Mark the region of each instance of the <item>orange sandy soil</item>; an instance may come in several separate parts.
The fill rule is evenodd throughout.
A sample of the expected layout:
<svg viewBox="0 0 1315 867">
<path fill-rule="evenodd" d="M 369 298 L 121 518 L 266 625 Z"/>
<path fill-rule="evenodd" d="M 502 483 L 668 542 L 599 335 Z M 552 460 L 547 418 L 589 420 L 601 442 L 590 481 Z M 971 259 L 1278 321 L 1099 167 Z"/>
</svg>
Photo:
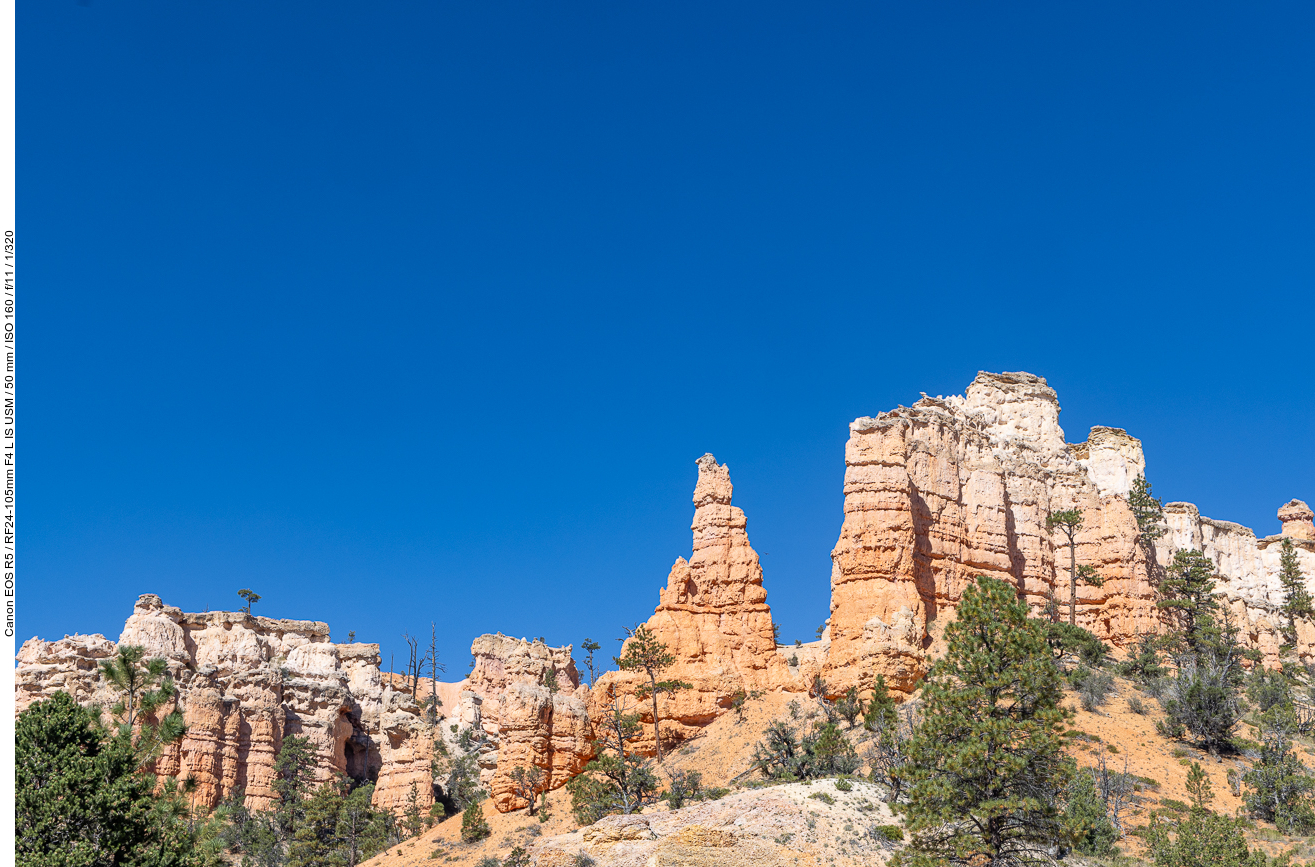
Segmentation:
<svg viewBox="0 0 1315 867">
<path fill-rule="evenodd" d="M 758 776 L 749 772 L 753 748 L 772 719 L 789 718 L 789 703 L 800 702 L 800 722 L 815 709 L 805 695 L 776 693 L 748 702 L 740 715 L 730 711 L 666 757 L 661 775 L 666 779 L 672 771 L 698 770 L 706 787 L 729 786 L 733 793 L 721 801 L 701 803 L 672 813 L 662 804 L 645 811 L 657 833 L 673 842 L 685 826 L 731 827 L 729 811 L 742 810 L 745 821 L 735 827 L 760 849 L 746 844 L 697 856 L 650 843 L 638 864 L 796 864 L 823 867 L 884 862 L 886 853 L 863 845 L 859 835 L 868 825 L 896 822 L 885 809 L 874 786 L 857 783 L 852 793 L 837 793 L 832 782 L 743 789 Z M 1238 816 L 1242 803 L 1227 781 L 1228 769 L 1244 774 L 1251 762 L 1236 755 L 1215 759 L 1202 751 L 1158 736 L 1154 722 L 1164 717 L 1157 700 L 1137 691 L 1131 682 L 1117 677 L 1115 689 L 1097 713 L 1082 710 L 1075 694 L 1070 693 L 1064 703 L 1074 711 L 1073 728 L 1081 733 L 1069 749 L 1081 767 L 1093 767 L 1103 757 L 1110 771 L 1125 771 L 1156 782 L 1142 785 L 1123 817 L 1129 831 L 1149 824 L 1151 811 L 1164 809 L 1164 801 L 1191 802 L 1185 784 L 1191 762 L 1198 762 L 1210 778 L 1215 797 L 1212 807 L 1218 813 Z M 408 867 L 423 864 L 473 865 L 486 856 L 502 859 L 517 845 L 543 853 L 542 864 L 558 864 L 549 852 L 588 851 L 600 866 L 628 864 L 624 843 L 610 849 L 585 846 L 569 811 L 569 796 L 562 789 L 549 794 L 551 820 L 542 824 L 523 810 L 504 815 L 496 813 L 488 800 L 482 806 L 494 834 L 477 844 L 461 844 L 459 815 L 367 862 L 370 867 Z M 1271 827 L 1258 822 L 1248 837 L 1272 856 L 1299 847 L 1299 860 L 1315 856 L 1315 847 L 1302 838 L 1283 838 Z M 772 844 L 781 828 L 794 828 L 811 817 L 814 823 L 781 846 Z M 1136 859 L 1143 852 L 1139 837 L 1129 835 L 1119 844 L 1122 851 Z M 1128 709 L 1128 698 L 1139 696 L 1149 713 L 1141 716 Z M 825 791 L 837 801 L 833 807 L 807 797 L 809 792 Z M 1303 761 L 1315 762 L 1310 741 L 1302 741 Z M 1255 740 L 1253 728 L 1245 722 L 1237 730 L 1238 736 Z"/>
</svg>

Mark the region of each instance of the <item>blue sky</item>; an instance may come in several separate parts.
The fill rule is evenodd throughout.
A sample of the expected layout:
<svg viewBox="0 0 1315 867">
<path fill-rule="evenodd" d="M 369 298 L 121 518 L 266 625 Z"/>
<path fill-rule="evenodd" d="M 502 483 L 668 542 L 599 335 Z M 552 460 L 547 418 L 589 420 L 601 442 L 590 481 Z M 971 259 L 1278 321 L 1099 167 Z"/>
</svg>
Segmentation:
<svg viewBox="0 0 1315 867">
<path fill-rule="evenodd" d="M 18 8 L 21 390 L 20 637 L 119 631 L 138 593 L 155 592 L 187 610 L 238 608 L 242 586 L 264 594 L 258 614 L 320 620 L 392 651 L 436 622 L 451 675 L 465 673 L 471 637 L 490 630 L 562 643 L 611 639 L 652 611 L 673 559 L 689 553 L 695 458 L 709 450 L 729 465 L 784 639 L 809 638 L 827 613 L 848 421 L 932 394 L 960 393 L 979 369 L 1038 372 L 1058 390 L 1070 441 L 1105 423 L 1143 438 L 1155 492 L 1270 534 L 1276 508 L 1293 496 L 1315 501 L 1315 388 L 1311 368 L 1315 219 L 1315 10 L 1309 3 L 1017 3 L 695 4 L 110 2 L 24 2 Z"/>
</svg>

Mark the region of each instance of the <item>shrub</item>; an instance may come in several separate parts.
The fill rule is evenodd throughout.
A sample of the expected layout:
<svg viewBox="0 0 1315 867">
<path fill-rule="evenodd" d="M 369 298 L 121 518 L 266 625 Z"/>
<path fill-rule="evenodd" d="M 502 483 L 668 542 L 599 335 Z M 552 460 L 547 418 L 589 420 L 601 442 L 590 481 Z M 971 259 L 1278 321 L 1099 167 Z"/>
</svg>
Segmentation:
<svg viewBox="0 0 1315 867">
<path fill-rule="evenodd" d="M 810 799 L 814 799 L 830 805 L 835 803 L 835 799 L 830 795 L 824 792 L 816 792 L 808 796 Z"/>
<path fill-rule="evenodd" d="M 501 867 L 501 863 L 495 856 L 487 856 L 482 858 L 476 863 L 476 867 Z"/>
<path fill-rule="evenodd" d="M 1140 697 L 1135 695 L 1128 698 L 1127 705 L 1129 711 L 1139 715 L 1146 715 L 1148 710 Z"/>
<path fill-rule="evenodd" d="M 1084 665 L 1097 668 L 1105 663 L 1109 648 L 1092 633 L 1081 627 L 1062 622 L 1052 622 L 1044 624 L 1046 641 L 1058 662 L 1075 658 Z"/>
<path fill-rule="evenodd" d="M 1262 853 L 1249 853 L 1240 821 L 1205 810 L 1192 810 L 1185 820 L 1175 822 L 1153 817 L 1145 835 L 1149 852 L 1156 867 L 1260 867 L 1268 861 Z"/>
<path fill-rule="evenodd" d="M 835 782 L 835 787 L 838 791 L 845 792 L 851 791 L 853 787 L 851 782 L 847 779 L 841 778 Z"/>
<path fill-rule="evenodd" d="M 530 867 L 531 863 L 531 858 L 529 854 L 523 847 L 518 846 L 513 848 L 507 856 L 501 863 L 501 867 Z"/>
<path fill-rule="evenodd" d="M 1242 778 L 1248 790 L 1245 800 L 1251 816 L 1273 822 L 1282 833 L 1305 833 L 1315 826 L 1315 812 L 1312 808 L 1310 795 L 1315 789 L 1315 782 L 1292 750 L 1297 727 L 1295 716 L 1289 704 L 1272 706 L 1261 718 L 1259 728 L 1262 740 L 1259 760 Z"/>
<path fill-rule="evenodd" d="M 474 843 L 491 836 L 491 829 L 484 817 L 482 809 L 479 803 L 473 803 L 464 811 L 460 833 L 462 840 L 467 843 Z"/>
<path fill-rule="evenodd" d="M 672 773 L 670 787 L 659 796 L 659 800 L 666 800 L 672 810 L 682 808 L 687 802 L 700 799 L 703 795 L 700 772 L 694 771 Z"/>
<path fill-rule="evenodd" d="M 1117 670 L 1122 675 L 1148 684 L 1163 676 L 1165 672 L 1160 663 L 1160 655 L 1155 637 L 1150 635 L 1142 635 L 1139 640 L 1133 652 L 1127 660 L 1119 664 Z"/>
<path fill-rule="evenodd" d="M 704 797 L 708 800 L 720 800 L 730 793 L 730 789 L 723 787 L 714 787 L 704 791 Z"/>
<path fill-rule="evenodd" d="M 1104 671 L 1094 671 L 1084 680 L 1079 694 L 1082 707 L 1092 713 L 1105 704 L 1109 693 L 1114 688 L 1113 677 Z"/>
<path fill-rule="evenodd" d="M 582 852 L 578 852 L 571 860 L 571 867 L 595 867 L 597 862 L 590 856 Z"/>
<path fill-rule="evenodd" d="M 796 729 L 783 721 L 778 720 L 772 722 L 764 733 L 764 739 L 755 746 L 753 764 L 769 779 L 783 780 L 796 779 L 811 779 L 852 773 L 858 769 L 859 761 L 853 748 L 841 733 L 837 724 L 829 722 L 817 726 L 800 738 Z"/>
<path fill-rule="evenodd" d="M 1117 838 L 1117 832 L 1107 815 L 1106 805 L 1097 791 L 1091 771 L 1084 771 L 1075 775 L 1066 792 L 1065 807 L 1065 820 L 1075 840 L 1073 849 L 1078 853 L 1090 855 L 1102 855 L 1108 853 Z"/>
<path fill-rule="evenodd" d="M 1287 678 L 1280 672 L 1267 670 L 1260 666 L 1255 666 L 1246 681 L 1246 695 L 1262 714 L 1279 704 L 1287 704 L 1291 702 L 1290 688 Z"/>
<path fill-rule="evenodd" d="M 869 834 L 880 842 L 891 843 L 898 843 L 904 840 L 904 831 L 902 827 L 898 825 L 891 824 L 889 825 L 878 825 L 874 826 L 870 829 Z"/>
<path fill-rule="evenodd" d="M 857 720 L 864 712 L 864 703 L 859 694 L 857 688 L 851 686 L 842 697 L 835 702 L 835 710 L 847 723 L 850 728 L 854 726 Z"/>
<path fill-rule="evenodd" d="M 1201 746 L 1215 753 L 1229 745 L 1232 732 L 1239 719 L 1238 701 L 1233 686 L 1232 662 L 1205 655 L 1199 657 L 1185 657 L 1181 662 L 1177 677 L 1171 681 L 1163 697 L 1167 720 L 1157 723 L 1157 730 L 1163 736 L 1180 740 L 1189 732 Z"/>
</svg>

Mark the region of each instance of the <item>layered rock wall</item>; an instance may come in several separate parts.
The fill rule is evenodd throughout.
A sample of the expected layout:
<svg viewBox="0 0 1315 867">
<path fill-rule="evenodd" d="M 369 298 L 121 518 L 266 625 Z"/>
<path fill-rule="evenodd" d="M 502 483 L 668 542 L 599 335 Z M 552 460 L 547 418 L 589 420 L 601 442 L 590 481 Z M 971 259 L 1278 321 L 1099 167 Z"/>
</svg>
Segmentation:
<svg viewBox="0 0 1315 867">
<path fill-rule="evenodd" d="M 580 772 L 594 754 L 587 702 L 588 688 L 581 685 L 569 646 L 553 648 L 542 642 L 511 638 L 500 634 L 477 637 L 470 648 L 475 662 L 461 700 L 463 723 L 479 727 L 485 738 L 480 754 L 481 782 L 489 790 L 500 813 L 524 807 L 528 801 L 517 795 L 511 774 L 516 769 L 540 768 L 543 773 L 543 792 L 558 788 Z"/>
<path fill-rule="evenodd" d="M 381 683 L 377 644 L 333 644 L 326 623 L 254 617 L 241 612 L 184 613 L 152 594 L 141 595 L 116 645 L 102 636 L 76 636 L 53 642 L 31 639 L 20 649 L 16 671 L 16 700 L 20 712 L 33 702 L 63 689 L 81 703 L 107 708 L 119 698 L 102 680 L 97 665 L 115 654 L 118 645 L 141 645 L 150 657 L 164 657 L 178 688 L 176 703 L 188 728 L 181 742 L 166 747 L 154 768 L 162 775 L 196 779 L 195 801 L 210 808 L 240 790 L 253 810 L 274 805 L 274 761 L 285 737 L 307 736 L 320 756 L 318 775 L 321 780 L 340 772 L 359 779 L 377 779 L 375 803 L 392 809 L 405 802 L 411 781 L 420 781 L 418 795 L 426 808 L 432 801 L 425 727 L 416 704 Z"/>
<path fill-rule="evenodd" d="M 1095 567 L 1103 585 L 1076 582 L 1076 622 L 1114 645 L 1126 645 L 1140 635 L 1162 631 L 1153 578 L 1180 546 L 1204 550 L 1217 564 L 1248 639 L 1273 661 L 1277 650 L 1271 622 L 1275 604 L 1277 550 L 1240 526 L 1202 519 L 1189 504 L 1171 504 L 1165 511 L 1170 530 L 1153 552 L 1138 544 L 1138 529 L 1126 498 L 1134 480 L 1146 470 L 1140 442 L 1118 428 L 1094 427 L 1085 443 L 1066 444 L 1058 421 L 1059 401 L 1044 379 L 1025 373 L 979 374 L 962 397 L 932 398 L 852 423 L 846 453 L 844 524 L 833 554 L 831 617 L 826 635 L 824 675 L 832 691 L 870 687 L 873 675 L 881 672 L 895 690 L 910 691 L 938 650 L 937 642 L 965 587 L 978 575 L 1006 580 L 1038 611 L 1053 597 L 1066 618 L 1070 596 L 1068 540 L 1045 527 L 1048 515 L 1076 507 L 1085 519 L 1075 539 L 1076 563 Z M 1301 502 L 1284 506 L 1295 539 L 1305 532 Z"/>
</svg>

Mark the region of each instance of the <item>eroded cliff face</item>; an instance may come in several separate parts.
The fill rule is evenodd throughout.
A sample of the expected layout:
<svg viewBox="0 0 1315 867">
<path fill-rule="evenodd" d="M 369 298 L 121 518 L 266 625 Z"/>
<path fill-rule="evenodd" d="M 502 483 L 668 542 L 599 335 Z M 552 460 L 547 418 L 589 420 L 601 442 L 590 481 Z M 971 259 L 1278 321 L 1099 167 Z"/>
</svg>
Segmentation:
<svg viewBox="0 0 1315 867">
<path fill-rule="evenodd" d="M 731 504 L 733 489 L 727 467 L 707 453 L 697 461 L 698 475 L 694 495 L 693 542 L 691 559 L 676 559 L 654 614 L 645 624 L 676 658 L 674 664 L 662 673 L 662 679 L 688 682 L 692 687 L 659 697 L 663 740 L 681 741 L 729 709 L 735 693 L 743 691 L 802 688 L 802 678 L 792 673 L 786 658 L 777 649 L 759 558 L 749 542 L 744 512 Z M 616 696 L 632 697 L 645 678 L 639 673 L 618 671 L 602 675 L 591 694 L 591 712 L 598 721 Z M 638 749 L 653 751 L 651 702 L 630 701 L 648 726 Z"/>
<path fill-rule="evenodd" d="M 480 755 L 481 782 L 489 791 L 499 812 L 506 812 L 526 806 L 528 802 L 516 795 L 511 775 L 516 768 L 542 768 L 545 791 L 559 788 L 580 772 L 594 754 L 587 704 L 588 688 L 582 685 L 571 654 L 572 646 L 550 647 L 542 642 L 511 638 L 500 634 L 476 637 L 471 648 L 475 663 L 461 698 L 463 724 L 481 728 L 486 739 Z"/>
<path fill-rule="evenodd" d="M 1310 588 L 1315 589 L 1315 526 L 1311 521 L 1311 510 L 1302 501 L 1294 500 L 1277 510 L 1282 532 L 1258 539 L 1252 530 L 1239 524 L 1203 517 L 1192 503 L 1178 502 L 1165 504 L 1167 532 L 1156 544 L 1157 559 L 1162 565 L 1171 563 L 1175 549 L 1200 550 L 1215 562 L 1220 578 L 1216 588 L 1230 603 L 1230 609 L 1246 640 L 1265 655 L 1265 663 L 1270 666 L 1278 665 L 1279 648 L 1282 641 L 1280 610 L 1285 597 L 1278 579 L 1282 539 L 1288 536 L 1292 541 L 1299 566 Z M 1315 661 L 1315 624 L 1297 622 L 1298 652 L 1305 661 Z"/>
<path fill-rule="evenodd" d="M 1276 662 L 1273 616 L 1277 601 L 1277 547 L 1240 526 L 1201 518 L 1188 503 L 1165 507 L 1169 531 L 1152 553 L 1137 543 L 1138 530 L 1125 496 L 1146 467 L 1140 442 L 1118 428 L 1094 427 L 1085 443 L 1066 444 L 1058 421 L 1059 401 L 1044 379 L 1027 373 L 980 373 L 962 396 L 920 399 L 916 404 L 852 422 L 846 452 L 844 523 L 833 554 L 831 613 L 823 672 L 831 691 L 870 687 L 874 674 L 883 673 L 892 689 L 909 692 L 938 651 L 937 642 L 965 587 L 979 574 L 1007 581 L 1037 610 L 1053 595 L 1066 618 L 1070 596 L 1067 539 L 1046 529 L 1047 515 L 1077 507 L 1085 521 L 1076 536 L 1076 562 L 1095 567 L 1103 586 L 1076 582 L 1076 623 L 1120 647 L 1162 629 L 1151 573 L 1171 561 L 1174 548 L 1195 547 L 1215 559 L 1248 640 Z M 1295 539 L 1305 532 L 1300 502 L 1285 505 Z"/>
<path fill-rule="evenodd" d="M 379 778 L 374 802 L 392 808 L 404 802 L 414 773 L 405 773 L 409 764 L 423 765 L 419 795 L 426 806 L 433 801 L 419 707 L 381 683 L 377 644 L 333 644 L 326 623 L 254 617 L 241 612 L 184 613 L 152 594 L 140 596 L 117 644 L 144 646 L 148 655 L 165 658 L 178 688 L 177 706 L 189 728 L 183 740 L 166 748 L 156 765 L 157 773 L 197 780 L 196 802 L 211 808 L 240 789 L 253 810 L 274 805 L 274 760 L 285 736 L 307 736 L 319 753 L 319 778 L 328 779 L 337 771 L 362 780 Z M 52 643 L 33 638 L 20 649 L 16 671 L 17 706 L 20 712 L 34 701 L 64 689 L 81 703 L 108 708 L 119 696 L 105 687 L 97 665 L 115 654 L 118 645 L 97 635 L 69 637 Z"/>
</svg>

